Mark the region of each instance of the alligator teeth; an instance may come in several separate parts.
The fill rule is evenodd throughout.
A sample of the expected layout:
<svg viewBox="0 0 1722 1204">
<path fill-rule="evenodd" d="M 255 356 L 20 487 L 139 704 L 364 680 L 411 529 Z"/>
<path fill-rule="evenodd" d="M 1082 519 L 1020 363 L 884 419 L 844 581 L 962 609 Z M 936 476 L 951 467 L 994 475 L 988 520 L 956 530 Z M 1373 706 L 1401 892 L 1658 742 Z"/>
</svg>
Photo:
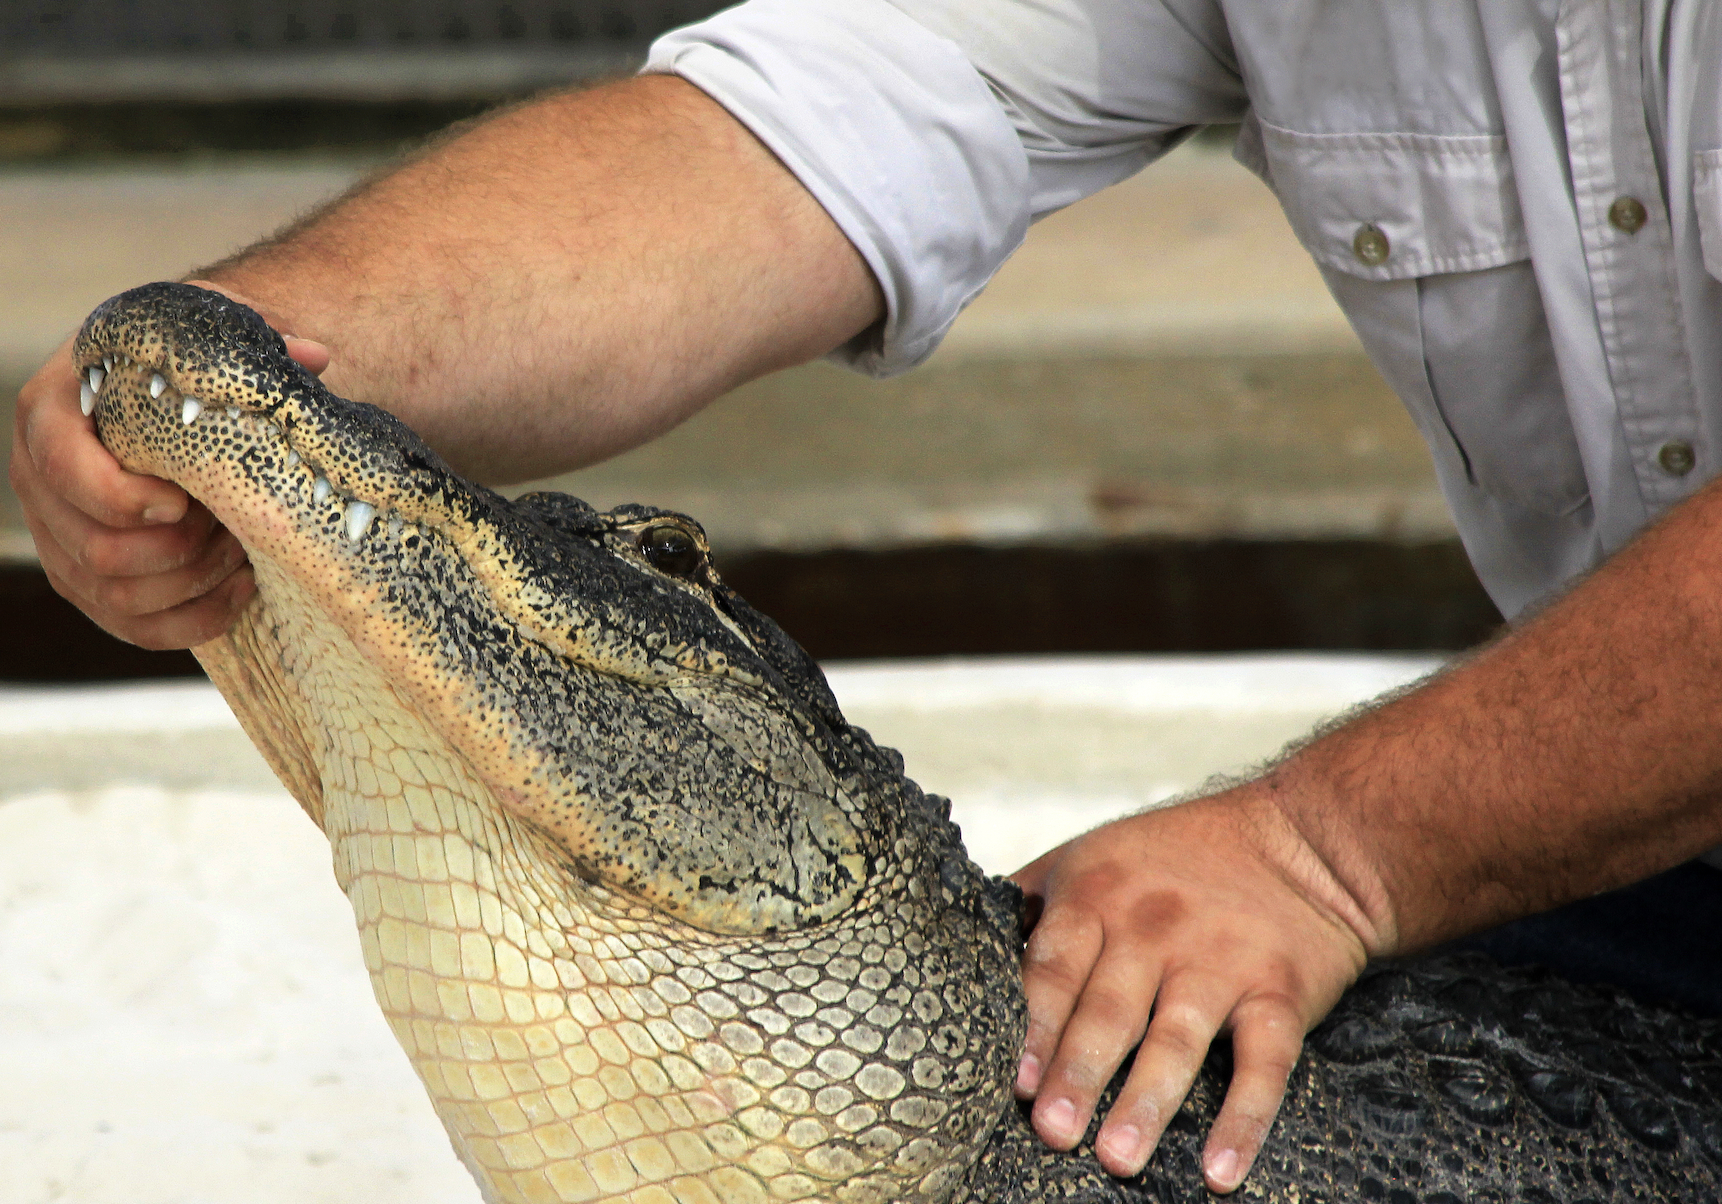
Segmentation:
<svg viewBox="0 0 1722 1204">
<path fill-rule="evenodd" d="M 324 477 L 320 475 L 314 480 L 313 497 L 315 503 L 321 503 L 329 497 L 332 490 L 329 481 Z"/>
<path fill-rule="evenodd" d="M 183 400 L 181 416 L 183 424 L 189 425 L 198 417 L 202 409 L 201 403 L 194 397 L 186 396 Z"/>
<path fill-rule="evenodd" d="M 113 357 L 105 354 L 102 359 L 103 367 L 105 371 L 111 371 L 113 364 Z"/>
<path fill-rule="evenodd" d="M 236 419 L 240 416 L 241 408 L 237 406 L 229 406 L 226 410 L 227 417 L 230 419 Z"/>
<path fill-rule="evenodd" d="M 149 394 L 152 399 L 158 399 L 166 391 L 167 383 L 164 377 L 160 373 L 151 375 L 149 383 Z"/>
<path fill-rule="evenodd" d="M 88 416 L 92 414 L 95 405 L 96 393 L 87 381 L 80 383 L 79 395 L 80 399 L 80 408 L 83 415 Z"/>
<path fill-rule="evenodd" d="M 290 449 L 286 458 L 286 465 L 290 468 L 298 466 L 302 459 L 297 451 Z"/>
<path fill-rule="evenodd" d="M 93 366 L 88 371 L 88 382 L 89 386 L 92 391 L 99 391 L 105 378 L 106 374 L 104 370 Z"/>
<path fill-rule="evenodd" d="M 358 500 L 353 500 L 347 504 L 344 515 L 345 531 L 349 542 L 356 543 L 363 539 L 376 512 L 374 505 Z"/>
</svg>

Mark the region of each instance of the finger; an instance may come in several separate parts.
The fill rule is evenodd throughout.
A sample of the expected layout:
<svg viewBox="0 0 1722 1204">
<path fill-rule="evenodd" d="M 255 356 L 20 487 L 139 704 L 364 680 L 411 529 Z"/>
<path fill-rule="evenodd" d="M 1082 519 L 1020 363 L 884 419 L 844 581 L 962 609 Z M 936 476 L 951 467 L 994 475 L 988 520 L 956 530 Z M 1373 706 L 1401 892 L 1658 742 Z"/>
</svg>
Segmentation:
<svg viewBox="0 0 1722 1204">
<path fill-rule="evenodd" d="M 63 364 L 56 362 L 43 369 L 20 394 L 18 423 L 19 449 L 13 456 L 12 477 L 15 493 L 30 507 L 47 495 L 56 495 L 106 527 L 117 528 L 176 522 L 184 516 L 189 500 L 183 488 L 158 478 L 127 472 L 96 438 L 92 422 L 81 413 L 78 403 L 78 379 L 67 356 Z"/>
<path fill-rule="evenodd" d="M 1289 1076 L 1300 1055 L 1304 1026 L 1290 999 L 1279 995 L 1264 995 L 1245 1000 L 1235 1009 L 1231 1022 L 1235 1070 L 1225 1100 L 1210 1132 L 1203 1158 L 1205 1178 L 1210 1189 L 1223 1195 L 1239 1187 L 1259 1153 L 1281 1105 Z"/>
<path fill-rule="evenodd" d="M 194 563 L 206 553 L 216 522 L 202 504 L 190 503 L 184 516 L 177 523 L 142 527 L 114 528 L 101 524 L 50 491 L 35 499 L 33 515 L 45 540 L 40 541 L 63 554 L 66 562 L 59 569 L 70 577 L 86 574 L 92 578 L 139 576 L 171 572 Z"/>
<path fill-rule="evenodd" d="M 331 356 L 329 348 L 323 343 L 313 340 L 285 334 L 284 341 L 289 356 L 314 375 L 321 375 L 330 364 Z"/>
<path fill-rule="evenodd" d="M 1200 980 L 1188 974 L 1166 977 L 1155 1002 L 1154 1011 L 1124 1087 L 1112 1105 L 1097 1139 L 1096 1151 L 1104 1167 L 1113 1175 L 1133 1175 L 1142 1169 L 1167 1125 L 1185 1098 L 1231 1006 L 1217 980 Z"/>
<path fill-rule="evenodd" d="M 1054 864 L 1065 850 L 1065 846 L 1059 846 L 1047 852 L 1008 876 L 1023 892 L 1025 896 L 1044 896 L 1047 879 Z"/>
<path fill-rule="evenodd" d="M 331 358 L 329 348 L 321 342 L 292 334 L 287 331 L 281 318 L 265 305 L 244 294 L 209 280 L 195 279 L 184 282 L 189 285 L 217 292 L 255 311 L 281 334 L 289 355 L 309 371 L 318 376 L 326 369 Z"/>
<path fill-rule="evenodd" d="M 1068 906 L 1053 909 L 1041 918 L 1026 944 L 1023 961 L 1023 982 L 1029 1017 L 1025 1046 L 1015 1086 L 1019 1098 L 1032 1098 L 1039 1089 L 1044 1069 L 1057 1051 L 1060 1035 L 1101 951 L 1105 934 L 1098 916 L 1090 909 Z"/>
<path fill-rule="evenodd" d="M 195 557 L 171 571 L 128 576 L 107 576 L 94 574 L 69 561 L 62 550 L 47 540 L 38 540 L 41 562 L 61 592 L 107 628 L 187 603 L 211 592 L 246 563 L 246 555 L 234 535 L 217 527 Z"/>
<path fill-rule="evenodd" d="M 1100 1094 L 1145 1031 L 1158 981 L 1159 960 L 1137 946 L 1119 950 L 1109 944 L 1088 980 L 1065 1027 L 1039 1089 L 1033 1116 L 1034 1128 L 1052 1148 L 1067 1149 L 1075 1145 L 1086 1131 Z M 1129 1137 L 1119 1126 L 1114 1126 L 1114 1140 Z"/>
<path fill-rule="evenodd" d="M 227 632 L 256 591 L 252 568 L 246 563 L 204 594 L 174 607 L 139 616 L 123 616 L 110 621 L 83 604 L 78 603 L 103 630 L 129 643 L 151 650 L 192 648 Z M 48 579 L 60 593 L 72 597 L 51 572 Z"/>
</svg>

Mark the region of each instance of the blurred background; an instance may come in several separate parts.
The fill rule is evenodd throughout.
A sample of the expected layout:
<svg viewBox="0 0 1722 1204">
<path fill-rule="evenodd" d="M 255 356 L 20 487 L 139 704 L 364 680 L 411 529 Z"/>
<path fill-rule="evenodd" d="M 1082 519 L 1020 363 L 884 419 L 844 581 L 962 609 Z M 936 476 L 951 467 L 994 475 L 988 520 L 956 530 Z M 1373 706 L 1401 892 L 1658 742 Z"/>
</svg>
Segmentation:
<svg viewBox="0 0 1722 1204">
<path fill-rule="evenodd" d="M 604 505 L 637 499 L 686 510 L 706 523 L 728 579 L 822 658 L 847 715 L 904 752 L 911 775 L 954 801 L 974 858 L 1005 872 L 1076 832 L 1258 762 L 1323 718 L 1431 670 L 1499 624 L 1459 550 L 1415 428 L 1369 365 L 1264 187 L 1230 159 L 1231 130 L 1207 129 L 1141 176 L 1042 223 L 925 367 L 881 384 L 817 363 L 746 386 L 653 446 L 549 483 Z M 373 1004 L 346 903 L 331 885 L 327 845 L 276 783 L 188 653 L 147 653 L 107 638 L 46 586 L 15 499 L 0 485 L 0 1200 L 70 1204 L 474 1204 L 477 1197 Z M 717 7 L 708 0 L 0 0 L 0 453 L 9 453 L 15 391 L 92 307 L 114 292 L 211 262 L 305 212 L 445 125 L 535 92 L 629 72 L 653 35 Z"/>
<path fill-rule="evenodd" d="M 1265 188 L 1229 158 L 1230 130 L 1209 129 L 1138 178 L 1042 223 L 926 367 L 880 384 L 820 363 L 744 387 L 660 443 L 554 483 L 602 504 L 637 499 L 686 509 L 707 523 L 730 579 L 823 658 L 973 653 L 1465 648 L 1499 622 L 1460 554 L 1416 432 L 1367 362 Z M 442 126 L 535 91 L 629 72 L 655 34 L 717 8 L 711 0 L 397 0 L 5 0 L 0 10 L 0 392 L 9 408 L 20 384 L 96 302 L 129 285 L 180 275 L 278 227 Z M 188 655 L 144 654 L 105 638 L 46 588 L 13 497 L 0 492 L 0 680 L 89 680 L 196 673 Z"/>
</svg>

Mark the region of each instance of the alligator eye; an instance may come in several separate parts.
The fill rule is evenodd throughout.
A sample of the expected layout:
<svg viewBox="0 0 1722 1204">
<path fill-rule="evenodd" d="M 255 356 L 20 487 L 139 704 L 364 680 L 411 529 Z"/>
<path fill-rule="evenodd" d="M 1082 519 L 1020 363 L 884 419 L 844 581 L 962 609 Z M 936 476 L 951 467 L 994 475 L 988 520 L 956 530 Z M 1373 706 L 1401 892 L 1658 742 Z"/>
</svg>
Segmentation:
<svg viewBox="0 0 1722 1204">
<path fill-rule="evenodd" d="M 701 553 L 693 536 L 682 527 L 672 524 L 659 524 L 646 529 L 640 539 L 640 549 L 653 566 L 668 574 L 685 578 L 691 578 L 701 567 Z"/>
</svg>

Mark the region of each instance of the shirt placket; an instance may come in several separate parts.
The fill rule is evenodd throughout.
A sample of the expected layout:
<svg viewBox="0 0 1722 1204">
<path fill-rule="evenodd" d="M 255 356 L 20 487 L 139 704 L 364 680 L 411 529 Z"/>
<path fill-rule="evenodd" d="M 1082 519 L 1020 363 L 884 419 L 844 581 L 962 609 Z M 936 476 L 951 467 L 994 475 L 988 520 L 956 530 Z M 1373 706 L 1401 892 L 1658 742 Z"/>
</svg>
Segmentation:
<svg viewBox="0 0 1722 1204">
<path fill-rule="evenodd" d="M 1645 0 L 1576 0 L 1562 4 L 1557 22 L 1560 88 L 1574 198 L 1601 341 L 1620 422 L 1639 492 L 1652 518 L 1690 493 L 1711 474 L 1713 453 L 1700 442 L 1696 397 L 1676 279 L 1672 231 L 1646 119 L 1642 35 Z"/>
</svg>

